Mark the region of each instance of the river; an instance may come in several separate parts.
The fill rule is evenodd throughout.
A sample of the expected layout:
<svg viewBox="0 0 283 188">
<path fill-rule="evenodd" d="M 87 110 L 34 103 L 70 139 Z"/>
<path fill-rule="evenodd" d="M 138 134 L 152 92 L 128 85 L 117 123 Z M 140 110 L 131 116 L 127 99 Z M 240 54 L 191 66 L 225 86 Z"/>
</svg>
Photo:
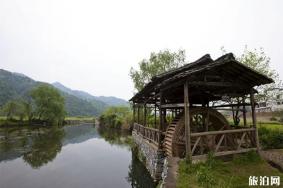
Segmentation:
<svg viewBox="0 0 283 188">
<path fill-rule="evenodd" d="M 102 130 L 93 125 L 85 124 L 79 125 L 66 126 L 62 128 L 52 127 L 42 127 L 34 126 L 20 127 L 0 128 L 0 188 L 108 188 L 147 187 L 145 188 L 155 187 L 154 183 L 144 166 L 136 157 L 131 147 L 131 135 L 113 130 Z"/>
</svg>

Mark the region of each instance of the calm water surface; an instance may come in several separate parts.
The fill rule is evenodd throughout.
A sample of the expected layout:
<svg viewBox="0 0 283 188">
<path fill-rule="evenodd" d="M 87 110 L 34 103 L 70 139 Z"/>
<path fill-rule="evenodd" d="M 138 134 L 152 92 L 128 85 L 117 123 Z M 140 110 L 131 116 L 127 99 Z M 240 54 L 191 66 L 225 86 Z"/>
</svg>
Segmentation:
<svg viewBox="0 0 283 188">
<path fill-rule="evenodd" d="M 156 187 L 142 163 L 139 162 L 129 146 L 131 139 L 129 135 L 120 133 L 116 131 L 103 130 L 95 128 L 93 125 L 79 125 L 75 126 L 67 126 L 63 128 L 27 127 L 0 128 L 0 188 L 109 188 L 113 187 L 117 188 L 138 187 Z"/>
</svg>

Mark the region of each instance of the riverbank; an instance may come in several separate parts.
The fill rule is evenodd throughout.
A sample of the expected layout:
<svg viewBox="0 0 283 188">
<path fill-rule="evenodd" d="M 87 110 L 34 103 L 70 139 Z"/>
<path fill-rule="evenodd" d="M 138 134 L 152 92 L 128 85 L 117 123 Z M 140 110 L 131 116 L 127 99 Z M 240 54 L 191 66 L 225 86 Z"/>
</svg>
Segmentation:
<svg viewBox="0 0 283 188">
<path fill-rule="evenodd" d="M 192 164 L 192 165 L 186 163 L 184 160 L 180 162 L 179 167 L 177 184 L 177 188 L 185 188 L 189 187 L 194 188 L 202 187 L 229 188 L 249 188 L 249 177 L 252 176 L 258 177 L 258 184 L 260 176 L 266 176 L 270 178 L 272 176 L 279 176 L 281 180 L 281 186 L 282 182 L 283 174 L 279 170 L 273 167 L 254 152 L 250 153 L 239 155 L 235 155 L 231 161 L 226 162 L 216 159 L 212 158 L 208 159 L 205 163 Z"/>
<path fill-rule="evenodd" d="M 9 120 L 5 117 L 0 117 L 0 127 L 18 126 L 27 126 L 32 125 L 45 126 L 49 124 L 45 121 L 39 120 L 34 120 L 30 121 L 26 120 L 27 119 L 21 120 L 15 119 Z M 63 125 L 75 125 L 79 124 L 88 123 L 94 124 L 96 123 L 96 119 L 93 117 L 66 117 L 63 122 Z"/>
</svg>

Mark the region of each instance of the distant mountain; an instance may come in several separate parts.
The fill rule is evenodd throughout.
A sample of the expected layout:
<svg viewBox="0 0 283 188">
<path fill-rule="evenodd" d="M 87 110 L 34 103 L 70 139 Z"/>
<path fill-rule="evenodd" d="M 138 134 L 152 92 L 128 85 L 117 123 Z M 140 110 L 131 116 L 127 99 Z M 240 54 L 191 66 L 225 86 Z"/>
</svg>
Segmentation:
<svg viewBox="0 0 283 188">
<path fill-rule="evenodd" d="M 37 82 L 32 79 L 21 74 L 15 73 L 10 72 L 2 69 L 0 69 L 0 106 L 4 105 L 7 101 L 14 99 L 21 98 L 26 98 L 28 94 L 28 92 L 36 86 L 42 82 Z"/>
<path fill-rule="evenodd" d="M 104 96 L 100 96 L 95 98 L 111 106 L 122 106 L 129 105 L 129 103 L 123 99 L 111 96 L 108 97 Z"/>
<path fill-rule="evenodd" d="M 110 97 L 102 96 L 94 96 L 86 92 L 78 90 L 73 90 L 69 88 L 58 82 L 54 82 L 56 83 L 51 84 L 58 89 L 71 95 L 73 95 L 77 97 L 91 102 L 92 101 L 100 101 L 104 103 L 109 106 L 124 106 L 129 105 L 127 101 L 123 99 L 111 96 Z"/>
<path fill-rule="evenodd" d="M 1 69 L 0 70 L 0 106 L 3 106 L 7 101 L 22 98 L 26 99 L 29 95 L 29 92 L 34 88 L 43 83 L 44 82 L 39 82 L 32 79 L 22 74 L 18 73 L 14 73 Z M 96 116 L 101 114 L 105 109 L 108 105 L 102 101 L 94 99 L 90 101 L 81 98 L 66 91 L 62 91 L 62 89 L 58 89 L 65 98 L 65 103 L 67 114 L 70 116 Z"/>
</svg>

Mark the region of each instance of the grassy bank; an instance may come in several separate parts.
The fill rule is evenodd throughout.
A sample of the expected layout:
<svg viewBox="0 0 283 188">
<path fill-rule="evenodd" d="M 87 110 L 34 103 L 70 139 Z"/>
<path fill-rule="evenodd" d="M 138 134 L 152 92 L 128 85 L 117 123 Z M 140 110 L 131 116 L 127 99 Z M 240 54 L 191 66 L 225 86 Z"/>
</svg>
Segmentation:
<svg viewBox="0 0 283 188">
<path fill-rule="evenodd" d="M 130 130 L 133 122 L 132 112 L 130 108 L 125 106 L 121 106 L 119 107 L 110 107 L 105 111 L 103 113 L 99 118 L 100 127 L 101 126 L 103 126 L 109 128 L 119 129 Z"/>
<path fill-rule="evenodd" d="M 268 123 L 260 123 L 259 122 L 258 127 L 259 138 L 262 149 L 283 149 L 283 126 L 282 124 Z"/>
<path fill-rule="evenodd" d="M 266 162 L 261 159 L 254 151 L 249 153 L 236 156 L 229 162 L 225 162 L 215 159 L 211 156 L 205 163 L 193 164 L 188 164 L 184 161 L 180 161 L 178 174 L 177 187 L 180 188 L 196 188 L 201 187 L 222 188 L 242 188 L 249 187 L 248 183 L 250 176 L 257 176 L 259 179 L 259 176 L 280 176 L 282 185 L 283 174 L 276 169 L 271 166 Z"/>
<path fill-rule="evenodd" d="M 13 119 L 9 119 L 9 120 L 5 117 L 0 117 L 0 127 L 6 126 L 12 126 L 33 125 L 37 125 L 44 124 L 43 121 L 41 122 L 38 120 L 36 120 L 31 123 L 28 120 L 28 119 L 19 120 L 18 118 Z M 68 125 L 77 124 L 80 122 L 93 123 L 95 123 L 95 117 L 66 117 L 64 120 L 64 125 Z"/>
</svg>

